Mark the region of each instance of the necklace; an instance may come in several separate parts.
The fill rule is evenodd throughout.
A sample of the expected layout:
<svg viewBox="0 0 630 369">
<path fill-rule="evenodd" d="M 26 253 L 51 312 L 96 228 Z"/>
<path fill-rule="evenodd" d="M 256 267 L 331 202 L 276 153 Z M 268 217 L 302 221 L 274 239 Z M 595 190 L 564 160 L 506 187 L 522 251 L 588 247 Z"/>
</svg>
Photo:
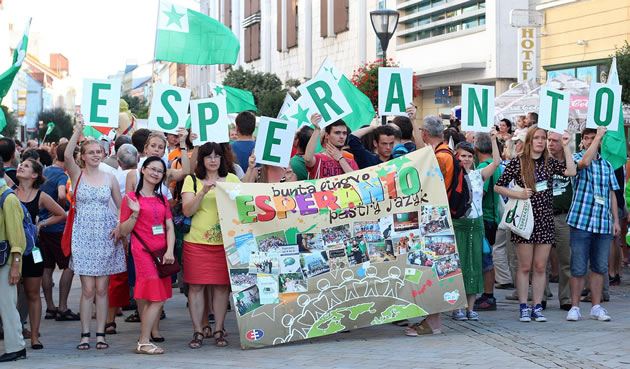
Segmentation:
<svg viewBox="0 0 630 369">
<path fill-rule="evenodd" d="M 31 190 L 29 192 L 25 202 L 28 202 L 28 199 L 30 199 L 32 193 L 34 189 L 35 188 L 31 188 Z M 18 191 L 19 189 L 21 193 L 22 191 L 20 187 L 19 187 L 18 186 Z"/>
</svg>

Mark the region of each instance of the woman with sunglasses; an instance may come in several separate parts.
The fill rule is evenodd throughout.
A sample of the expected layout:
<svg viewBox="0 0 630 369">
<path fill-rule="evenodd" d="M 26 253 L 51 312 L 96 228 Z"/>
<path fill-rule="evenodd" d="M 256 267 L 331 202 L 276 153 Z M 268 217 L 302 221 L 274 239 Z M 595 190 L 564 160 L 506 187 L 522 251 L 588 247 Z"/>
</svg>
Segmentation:
<svg viewBox="0 0 630 369">
<path fill-rule="evenodd" d="M 192 217 L 190 231 L 184 238 L 183 254 L 184 274 L 184 282 L 189 283 L 189 291 L 188 295 L 189 309 L 194 329 L 193 338 L 189 344 L 190 348 L 195 349 L 200 347 L 204 338 L 203 330 L 204 300 L 204 289 L 210 284 L 212 291 L 212 309 L 215 316 L 215 328 L 213 334 L 216 346 L 221 347 L 227 346 L 228 342 L 225 338 L 224 320 L 227 310 L 230 281 L 219 221 L 215 190 L 217 182 L 240 182 L 237 176 L 231 173 L 233 169 L 233 158 L 222 145 L 212 142 L 207 142 L 198 149 L 198 158 L 195 170 L 195 175 L 186 177 L 182 190 L 182 211 L 185 216 Z"/>
<path fill-rule="evenodd" d="M 145 245 L 152 251 L 168 247 L 163 259 L 164 264 L 174 264 L 174 247 L 175 237 L 171 211 L 165 196 L 161 191 L 166 175 L 166 165 L 159 156 L 152 156 L 145 160 L 140 171 L 140 181 L 135 191 L 126 194 L 121 207 L 121 236 L 132 234 L 131 241 L 131 250 L 134 259 L 136 279 L 134 291 L 134 297 L 138 302 L 141 321 L 141 332 L 135 352 L 139 354 L 163 354 L 164 350 L 150 342 L 160 316 L 162 308 L 166 300 L 172 297 L 171 277 L 160 278 L 150 253 L 145 249 Z"/>
</svg>

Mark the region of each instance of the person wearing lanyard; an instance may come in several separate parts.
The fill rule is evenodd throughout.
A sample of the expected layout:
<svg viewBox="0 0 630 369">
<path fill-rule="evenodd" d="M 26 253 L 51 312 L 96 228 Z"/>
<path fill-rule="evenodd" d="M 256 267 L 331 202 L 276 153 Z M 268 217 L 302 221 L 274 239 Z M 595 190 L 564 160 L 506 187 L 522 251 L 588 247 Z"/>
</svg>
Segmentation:
<svg viewBox="0 0 630 369">
<path fill-rule="evenodd" d="M 165 351 L 149 341 L 155 340 L 158 330 L 158 324 L 161 311 L 166 300 L 172 297 L 171 277 L 159 278 L 158 272 L 150 253 L 145 250 L 142 241 L 153 251 L 160 249 L 166 245 L 167 249 L 163 259 L 164 264 L 174 264 L 174 250 L 175 236 L 171 212 L 166 197 L 160 192 L 166 176 L 166 166 L 159 156 L 152 156 L 144 161 L 140 174 L 139 184 L 134 192 L 127 193 L 121 207 L 121 235 L 126 236 L 133 231 L 131 239 L 131 251 L 134 257 L 136 273 L 136 282 L 134 292 L 134 297 L 138 302 L 138 308 L 141 319 L 141 334 L 137 344 L 136 353 L 143 354 L 161 354 Z"/>
<path fill-rule="evenodd" d="M 582 142 L 585 150 L 573 155 L 573 159 L 578 162 L 578 173 L 573 183 L 573 201 L 567 217 L 567 224 L 571 227 L 570 232 L 571 261 L 570 265 L 571 273 L 570 285 L 572 306 L 565 318 L 569 321 L 577 321 L 581 316 L 579 306 L 580 296 L 585 284 L 585 277 L 589 260 L 591 269 L 590 280 L 590 286 L 592 298 L 591 318 L 601 321 L 607 321 L 611 319 L 606 310 L 600 306 L 603 286 L 603 279 L 608 270 L 608 261 L 612 237 L 620 232 L 616 197 L 614 191 L 619 189 L 612 165 L 601 157 L 599 150 L 606 128 L 600 126 L 598 130 L 586 128 L 582 132 Z"/>
<path fill-rule="evenodd" d="M 576 172 L 574 160 L 567 160 L 564 164 L 549 156 L 547 148 L 547 134 L 545 130 L 533 126 L 528 129 L 523 148 L 523 153 L 509 163 L 495 185 L 495 192 L 506 197 L 524 200 L 530 199 L 533 213 L 533 231 L 528 240 L 513 233 L 510 238 L 516 245 L 518 257 L 517 288 L 520 305 L 520 322 L 529 322 L 533 319 L 538 322 L 543 322 L 547 321 L 542 312 L 542 297 L 546 281 L 546 268 L 551 246 L 555 241 L 555 234 L 554 223 L 550 221 L 553 217 L 552 200 L 553 175 L 575 176 Z M 570 159 L 571 153 L 568 146 L 570 138 L 566 131 L 562 138 L 564 157 Z M 532 297 L 533 307 L 527 307 L 529 283 L 529 274 L 533 265 L 532 286 Z M 521 190 L 507 189 L 508 184 L 513 181 L 522 188 Z"/>
</svg>

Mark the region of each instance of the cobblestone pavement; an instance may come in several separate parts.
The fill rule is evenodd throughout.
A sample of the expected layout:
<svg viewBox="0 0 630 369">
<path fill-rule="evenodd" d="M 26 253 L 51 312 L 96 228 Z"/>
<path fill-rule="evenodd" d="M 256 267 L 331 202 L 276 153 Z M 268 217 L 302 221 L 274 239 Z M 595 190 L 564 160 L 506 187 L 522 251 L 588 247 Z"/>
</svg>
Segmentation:
<svg viewBox="0 0 630 369">
<path fill-rule="evenodd" d="M 502 368 L 630 368 L 630 351 L 626 349 L 630 343 L 630 313 L 627 307 L 630 302 L 630 270 L 626 270 L 622 285 L 611 288 L 611 301 L 604 304 L 612 318 L 612 322 L 601 322 L 589 319 L 590 304 L 582 303 L 583 319 L 577 322 L 566 322 L 566 312 L 560 310 L 556 296 L 551 298 L 545 313 L 549 320 L 545 323 L 522 323 L 518 321 L 517 303 L 504 298 L 511 290 L 497 290 L 498 311 L 480 313 L 480 322 L 454 322 L 446 313 L 441 316 L 445 327 L 441 335 L 407 337 L 403 335 L 403 329 L 390 324 L 357 330 L 281 346 L 250 350 L 241 350 L 237 337 L 238 333 L 234 312 L 228 313 L 226 327 L 230 344 L 227 348 L 214 347 L 213 340 L 206 339 L 199 350 L 190 350 L 187 345 L 193 334 L 184 296 L 174 289 L 174 297 L 166 303 L 167 319 L 161 322 L 161 333 L 167 340 L 161 345 L 167 352 L 159 356 L 138 355 L 133 352 L 139 331 L 140 323 L 125 323 L 123 317 L 117 318 L 118 334 L 108 336 L 109 350 L 95 350 L 93 339 L 90 351 L 80 352 L 74 348 L 79 341 L 79 322 L 61 322 L 42 320 L 41 340 L 46 349 L 39 351 L 28 350 L 31 341 L 27 341 L 28 359 L 0 366 L 8 368 L 153 368 L 236 368 L 271 368 L 292 367 L 315 368 Z M 77 312 L 80 293 L 79 280 L 75 277 L 70 299 L 72 309 Z M 552 292 L 557 293 L 557 284 L 551 284 Z M 5 350 L 0 340 L 0 352 Z"/>
</svg>

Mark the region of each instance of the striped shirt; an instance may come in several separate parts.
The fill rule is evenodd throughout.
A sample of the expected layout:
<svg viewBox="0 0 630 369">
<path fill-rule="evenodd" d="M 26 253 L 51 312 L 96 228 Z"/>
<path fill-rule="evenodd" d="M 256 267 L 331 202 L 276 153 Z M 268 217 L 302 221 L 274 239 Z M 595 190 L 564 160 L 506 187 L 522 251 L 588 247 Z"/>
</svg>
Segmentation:
<svg viewBox="0 0 630 369">
<path fill-rule="evenodd" d="M 575 228 L 589 232 L 603 234 L 612 234 L 612 229 L 613 221 L 610 204 L 611 194 L 611 190 L 618 190 L 619 188 L 613 169 L 610 163 L 602 158 L 598 152 L 597 156 L 588 167 L 578 170 L 577 175 L 573 180 L 573 200 L 566 220 L 568 225 Z M 585 150 L 572 156 L 577 163 L 584 157 Z"/>
</svg>

